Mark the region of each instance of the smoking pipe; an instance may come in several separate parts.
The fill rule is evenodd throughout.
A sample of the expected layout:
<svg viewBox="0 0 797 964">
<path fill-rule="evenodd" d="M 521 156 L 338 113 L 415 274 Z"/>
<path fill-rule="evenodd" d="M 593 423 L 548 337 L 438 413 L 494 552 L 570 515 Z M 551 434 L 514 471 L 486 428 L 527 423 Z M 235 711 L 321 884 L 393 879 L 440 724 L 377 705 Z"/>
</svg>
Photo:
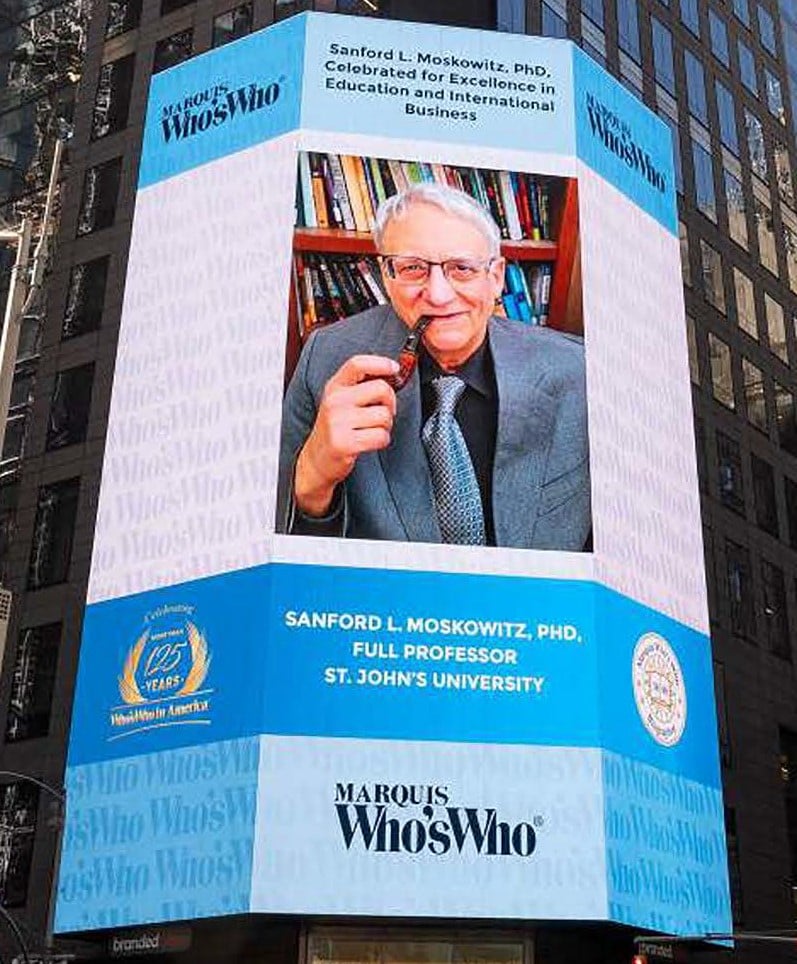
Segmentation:
<svg viewBox="0 0 797 964">
<path fill-rule="evenodd" d="M 399 371 L 395 374 L 387 377 L 381 376 L 396 391 L 401 390 L 410 379 L 416 367 L 423 334 L 433 320 L 433 316 L 421 316 L 414 328 L 410 331 L 402 347 L 398 357 Z"/>
</svg>

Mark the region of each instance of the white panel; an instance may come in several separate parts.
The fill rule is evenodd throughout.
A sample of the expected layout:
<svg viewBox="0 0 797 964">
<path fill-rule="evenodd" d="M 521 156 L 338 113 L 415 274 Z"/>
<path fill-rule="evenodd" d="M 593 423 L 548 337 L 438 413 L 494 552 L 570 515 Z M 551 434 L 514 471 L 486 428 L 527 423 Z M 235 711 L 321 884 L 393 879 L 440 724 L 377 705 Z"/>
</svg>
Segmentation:
<svg viewBox="0 0 797 964">
<path fill-rule="evenodd" d="M 606 915 L 606 895 L 600 753 L 594 750 L 540 747 L 262 737 L 251 910 L 257 912 L 532 918 L 598 919 Z M 398 820 L 402 826 L 413 819 L 427 828 L 436 821 L 451 821 L 446 808 L 476 808 L 483 823 L 494 809 L 496 822 L 536 824 L 536 848 L 530 856 L 477 854 L 471 836 L 461 849 L 435 855 L 427 845 L 417 853 L 366 850 L 359 835 L 346 847 L 336 806 L 349 783 L 354 795 L 375 797 L 381 784 L 391 799 L 384 817 Z M 413 787 L 418 803 L 396 804 Z M 414 828 L 408 832 L 413 843 L 418 840 Z M 370 805 L 369 815 L 376 818 L 376 805 Z"/>
</svg>

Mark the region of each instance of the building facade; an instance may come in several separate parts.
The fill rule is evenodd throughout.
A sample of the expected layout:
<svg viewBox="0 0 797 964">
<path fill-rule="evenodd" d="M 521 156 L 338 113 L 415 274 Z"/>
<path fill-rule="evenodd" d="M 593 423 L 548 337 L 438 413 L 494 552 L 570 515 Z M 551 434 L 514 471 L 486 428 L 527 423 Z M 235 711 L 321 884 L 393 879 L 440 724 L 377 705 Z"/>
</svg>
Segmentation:
<svg viewBox="0 0 797 964">
<path fill-rule="evenodd" d="M 797 706 L 792 639 L 797 620 L 797 212 L 792 173 L 796 127 L 792 105 L 797 73 L 797 12 L 786 1 L 758 0 L 507 0 L 453 3 L 446 0 L 319 0 L 315 3 L 250 0 L 232 7 L 229 0 L 98 0 L 88 17 L 80 85 L 62 190 L 58 242 L 48 278 L 46 308 L 19 366 L 0 472 L 0 497 L 6 537 L 2 579 L 14 598 L 0 689 L 2 771 L 32 775 L 57 789 L 61 786 L 88 573 L 148 86 L 152 74 L 305 9 L 571 38 L 654 110 L 671 128 L 678 174 L 680 232 L 710 608 L 734 925 L 741 931 L 797 927 Z M 160 937 L 185 959 L 367 960 L 523 962 L 532 954 L 541 961 L 622 961 L 634 952 L 630 932 L 606 926 L 465 926 L 461 923 L 336 922 L 229 918 L 163 930 Z M 0 799 L 0 902 L 20 923 L 32 951 L 46 939 L 59 834 L 55 798 L 26 780 L 6 776 Z M 776 949 L 740 946 L 736 954 L 752 961 L 776 958 Z M 19 951 L 10 933 L 3 945 L 12 956 Z"/>
</svg>

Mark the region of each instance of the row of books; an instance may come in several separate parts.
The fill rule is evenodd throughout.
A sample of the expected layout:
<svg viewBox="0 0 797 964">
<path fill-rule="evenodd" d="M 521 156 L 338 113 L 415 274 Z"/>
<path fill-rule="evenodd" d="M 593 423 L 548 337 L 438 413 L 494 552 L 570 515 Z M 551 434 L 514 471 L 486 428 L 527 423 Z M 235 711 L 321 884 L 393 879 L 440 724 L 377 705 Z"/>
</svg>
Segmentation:
<svg viewBox="0 0 797 964">
<path fill-rule="evenodd" d="M 331 323 L 388 301 L 382 283 L 380 270 L 375 259 L 371 257 L 353 257 L 303 253 L 297 252 L 294 258 L 294 280 L 301 336 L 303 340 L 317 326 Z M 531 262 L 523 264 L 508 262 L 506 272 L 506 282 L 500 305 L 505 316 L 523 323 L 543 325 L 547 324 L 552 268 L 550 263 Z"/>
<path fill-rule="evenodd" d="M 499 227 L 503 238 L 511 240 L 549 240 L 551 236 L 550 217 L 550 184 L 532 174 L 462 167 L 423 162 L 391 160 L 325 153 L 301 152 L 299 156 L 299 175 L 297 187 L 297 224 L 304 227 L 335 228 L 363 232 L 373 231 L 375 213 L 382 201 L 410 185 L 420 183 L 438 183 L 460 189 L 479 201 L 492 215 Z"/>
</svg>

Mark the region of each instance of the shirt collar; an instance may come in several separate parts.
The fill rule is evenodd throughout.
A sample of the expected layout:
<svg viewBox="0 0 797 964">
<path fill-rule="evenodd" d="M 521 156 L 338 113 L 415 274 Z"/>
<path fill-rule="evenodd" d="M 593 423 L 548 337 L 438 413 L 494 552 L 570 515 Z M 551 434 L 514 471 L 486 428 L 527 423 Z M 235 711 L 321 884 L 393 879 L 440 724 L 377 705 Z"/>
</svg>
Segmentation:
<svg viewBox="0 0 797 964">
<path fill-rule="evenodd" d="M 462 366 L 452 372 L 444 371 L 427 351 L 421 351 L 419 367 L 422 386 L 426 386 L 435 378 L 453 374 L 460 378 L 469 388 L 488 398 L 493 394 L 492 381 L 490 374 L 492 362 L 489 346 L 489 338 L 485 337 L 484 341 L 474 354 L 470 356 Z"/>
</svg>

